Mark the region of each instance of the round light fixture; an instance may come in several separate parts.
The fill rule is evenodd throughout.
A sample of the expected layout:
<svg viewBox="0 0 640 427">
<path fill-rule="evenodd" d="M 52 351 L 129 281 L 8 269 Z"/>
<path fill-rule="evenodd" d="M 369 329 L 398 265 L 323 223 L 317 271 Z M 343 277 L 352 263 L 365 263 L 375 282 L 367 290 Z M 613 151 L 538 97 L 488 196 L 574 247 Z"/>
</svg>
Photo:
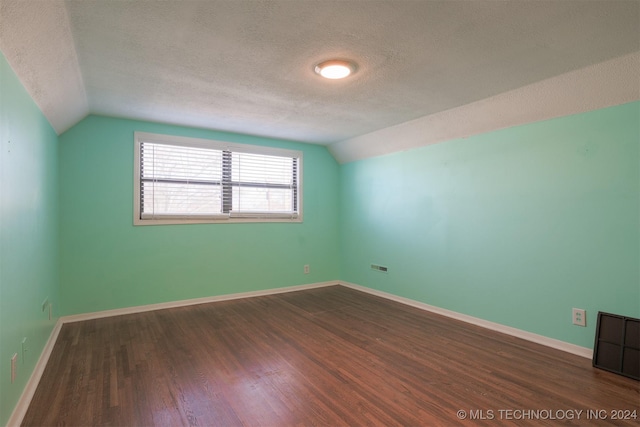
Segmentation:
<svg viewBox="0 0 640 427">
<path fill-rule="evenodd" d="M 325 78 L 330 79 L 341 79 L 347 77 L 353 73 L 354 73 L 356 68 L 354 64 L 348 61 L 342 60 L 329 60 L 321 63 L 315 66 L 315 72 Z"/>
</svg>

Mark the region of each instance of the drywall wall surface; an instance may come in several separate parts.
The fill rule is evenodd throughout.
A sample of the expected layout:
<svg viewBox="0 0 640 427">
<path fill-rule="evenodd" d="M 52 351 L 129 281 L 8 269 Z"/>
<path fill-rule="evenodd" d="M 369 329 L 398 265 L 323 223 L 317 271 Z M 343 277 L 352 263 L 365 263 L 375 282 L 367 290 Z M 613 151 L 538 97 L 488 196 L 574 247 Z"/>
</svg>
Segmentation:
<svg viewBox="0 0 640 427">
<path fill-rule="evenodd" d="M 586 347 L 592 347 L 598 310 L 640 318 L 639 237 L 639 180 L 640 102 L 633 103 L 511 128 L 390 155 L 341 165 L 341 229 L 342 279 L 429 304 Z M 573 307 L 587 309 L 587 327 L 573 326 L 571 314 Z M 371 263 L 389 267 L 386 273 L 371 269 Z"/>
<path fill-rule="evenodd" d="M 35 366 L 55 323 L 55 318 L 49 319 L 48 306 L 43 312 L 42 305 L 46 298 L 56 308 L 58 303 L 57 242 L 57 137 L 47 120 L 30 97 L 0 52 L 0 280 L 0 425 L 6 424 Z M 11 356 L 17 353 L 17 365 L 15 381 L 11 382 Z M 26 338 L 26 351 L 23 356 L 22 341 Z"/>
<path fill-rule="evenodd" d="M 60 136 L 61 276 L 61 291 L 64 315 L 75 314 L 202 297 L 260 290 L 333 280 L 339 277 L 338 236 L 338 165 L 325 147 L 152 123 L 96 116 L 90 116 Z M 142 226 L 133 226 L 134 131 L 204 138 L 257 145 L 266 145 L 303 151 L 303 207 L 304 219 L 302 223 L 230 223 Z M 304 274 L 303 267 L 310 264 L 310 274 Z"/>
</svg>

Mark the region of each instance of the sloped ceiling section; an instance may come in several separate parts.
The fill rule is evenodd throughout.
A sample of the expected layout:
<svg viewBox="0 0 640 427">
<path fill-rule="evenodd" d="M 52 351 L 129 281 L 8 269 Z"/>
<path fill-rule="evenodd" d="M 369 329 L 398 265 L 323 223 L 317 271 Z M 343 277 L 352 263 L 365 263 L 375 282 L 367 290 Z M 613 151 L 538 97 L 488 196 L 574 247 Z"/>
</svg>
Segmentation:
<svg viewBox="0 0 640 427">
<path fill-rule="evenodd" d="M 504 127 L 540 117 L 537 110 L 528 115 L 530 89 L 541 83 L 546 98 L 533 109 L 555 104 L 562 97 L 564 103 L 581 102 L 575 85 L 562 83 L 577 70 L 587 70 L 572 76 L 588 79 L 590 87 L 606 87 L 609 77 L 590 68 L 605 63 L 604 69 L 628 71 L 629 57 L 640 50 L 640 1 L 479 1 L 223 0 L 194 1 L 0 0 L 0 49 L 57 131 L 61 133 L 88 113 L 155 121 L 328 145 L 339 161 L 349 161 L 444 140 L 434 129 L 456 127 L 450 118 L 482 106 L 488 121 L 464 130 L 465 135 L 493 126 Z M 348 58 L 359 64 L 355 75 L 342 81 L 325 81 L 313 73 L 314 64 L 330 58 Z M 520 111 L 516 118 L 502 112 L 501 108 Z M 493 103 L 509 97 L 509 105 Z M 631 82 L 629 91 L 637 91 L 637 84 Z M 598 102 L 591 102 L 587 108 L 599 108 Z M 560 115 L 570 109 L 549 111 Z"/>
<path fill-rule="evenodd" d="M 77 123 L 89 113 L 88 103 L 65 5 L 60 1 L 2 1 L 0 3 L 0 49 L 32 97 L 55 130 L 60 133 Z"/>
<path fill-rule="evenodd" d="M 430 115 L 329 145 L 329 150 L 340 163 L 345 163 L 406 150 L 510 127 L 632 102 L 640 99 L 640 51 L 570 72 L 452 109 Z M 640 116 L 637 123 L 640 127 Z"/>
</svg>

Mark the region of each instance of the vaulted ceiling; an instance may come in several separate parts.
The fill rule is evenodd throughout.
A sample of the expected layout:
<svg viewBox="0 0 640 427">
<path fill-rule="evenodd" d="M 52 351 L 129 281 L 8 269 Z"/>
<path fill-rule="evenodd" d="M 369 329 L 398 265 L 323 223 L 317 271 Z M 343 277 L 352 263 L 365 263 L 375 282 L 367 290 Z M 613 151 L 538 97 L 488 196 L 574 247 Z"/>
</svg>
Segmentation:
<svg viewBox="0 0 640 427">
<path fill-rule="evenodd" d="M 570 82 L 585 76 L 565 77 L 583 69 L 597 76 L 597 63 L 624 73 L 617 81 L 623 101 L 640 98 L 638 71 L 640 44 L 640 1 L 542 1 L 264 0 L 153 1 L 59 0 L 0 0 L 0 49 L 58 134 L 65 131 L 89 113 L 154 121 L 336 146 L 337 154 L 350 143 L 357 149 L 373 144 L 384 145 L 385 130 L 408 123 L 431 123 L 435 118 L 562 76 Z M 330 58 L 348 58 L 359 64 L 355 75 L 340 81 L 323 80 L 313 72 L 314 64 Z M 574 96 L 551 89 L 543 102 L 556 103 L 556 97 Z M 591 84 L 608 86 L 612 77 L 599 75 Z M 343 161 L 364 156 L 347 152 Z M 456 115 L 448 115 L 451 126 L 455 126 Z M 555 86 L 566 87 L 560 78 Z M 522 106 L 530 95 L 523 94 Z"/>
</svg>

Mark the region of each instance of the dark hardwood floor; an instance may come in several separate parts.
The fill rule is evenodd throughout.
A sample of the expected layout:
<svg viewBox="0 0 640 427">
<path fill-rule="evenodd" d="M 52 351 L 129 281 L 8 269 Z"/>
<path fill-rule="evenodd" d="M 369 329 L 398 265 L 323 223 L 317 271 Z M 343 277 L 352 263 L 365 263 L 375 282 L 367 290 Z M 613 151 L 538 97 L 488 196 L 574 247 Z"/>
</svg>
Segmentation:
<svg viewBox="0 0 640 427">
<path fill-rule="evenodd" d="M 640 382 L 593 368 L 589 360 L 339 286 L 64 324 L 23 424 L 29 426 L 65 425 L 170 426 L 188 425 L 209 426 L 313 426 L 406 425 L 411 426 L 490 425 L 640 425 L 639 419 L 617 420 L 614 416 L 640 416 Z"/>
</svg>

